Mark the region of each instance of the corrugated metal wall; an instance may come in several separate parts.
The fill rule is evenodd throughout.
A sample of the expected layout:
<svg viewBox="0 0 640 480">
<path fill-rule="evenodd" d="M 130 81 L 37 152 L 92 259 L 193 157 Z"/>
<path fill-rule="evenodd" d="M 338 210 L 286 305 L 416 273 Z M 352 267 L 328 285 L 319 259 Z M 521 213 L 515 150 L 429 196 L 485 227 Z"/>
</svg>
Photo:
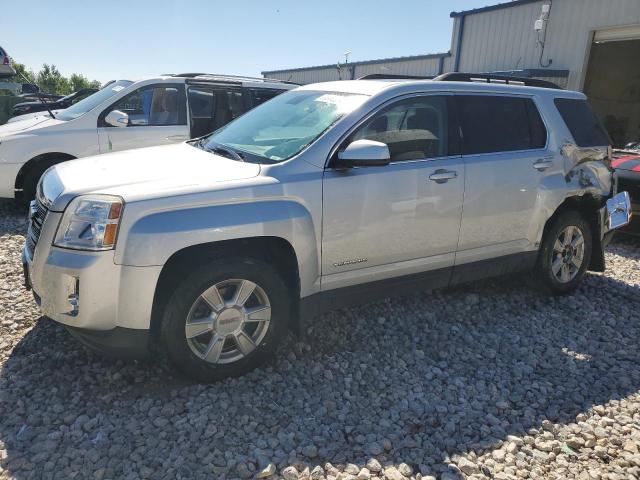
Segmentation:
<svg viewBox="0 0 640 480">
<path fill-rule="evenodd" d="M 533 26 L 536 19 L 540 16 L 542 4 L 550 1 L 542 1 L 485 12 L 467 15 L 465 19 L 459 70 L 477 72 L 526 68 L 541 68 L 540 61 L 541 49 Z M 547 26 L 546 42 L 542 64 L 546 66 L 549 59 L 554 60 L 548 68 L 569 70 L 568 89 L 581 89 L 593 31 L 623 25 L 640 24 L 640 0 L 554 0 Z M 454 44 L 460 20 L 457 16 L 454 29 Z"/>
<path fill-rule="evenodd" d="M 470 72 L 477 72 L 515 70 L 538 65 L 536 55 L 536 33 L 533 27 L 534 21 L 540 16 L 541 2 L 528 4 L 481 13 L 466 15 L 464 22 L 462 44 L 459 62 L 459 71 Z M 460 22 L 460 18 L 456 18 L 456 23 Z"/>
<path fill-rule="evenodd" d="M 344 66 L 340 70 L 335 66 L 322 66 L 271 72 L 267 71 L 262 73 L 268 77 L 304 84 L 343 79 L 359 78 L 365 75 L 381 73 L 382 74 L 396 74 L 418 76 L 434 76 L 439 74 L 440 64 L 440 56 L 435 55 L 431 56 L 418 56 L 414 58 L 408 57 L 404 59 L 385 59 L 378 61 L 354 62 Z"/>
<path fill-rule="evenodd" d="M 571 89 L 581 89 L 584 81 L 584 72 L 594 31 L 617 26 L 640 24 L 640 0 L 553 0 L 547 27 L 546 42 L 542 58 L 538 35 L 534 28 L 534 21 L 540 17 L 542 5 L 551 1 L 542 0 L 474 13 L 465 14 L 462 43 L 458 71 L 485 72 L 510 70 L 547 68 L 570 70 L 568 79 L 549 79 Z M 373 73 L 416 75 L 438 75 L 440 59 L 435 55 L 401 59 L 384 59 L 379 61 L 357 62 L 350 64 L 349 69 L 355 67 L 354 78 Z M 351 78 L 351 71 L 343 67 L 341 78 L 335 66 L 316 67 L 264 73 L 272 77 L 304 84 L 325 81 Z M 461 20 L 459 16 L 454 19 L 450 55 L 444 57 L 444 72 L 453 71 Z M 548 64 L 550 58 L 553 62 Z"/>
</svg>

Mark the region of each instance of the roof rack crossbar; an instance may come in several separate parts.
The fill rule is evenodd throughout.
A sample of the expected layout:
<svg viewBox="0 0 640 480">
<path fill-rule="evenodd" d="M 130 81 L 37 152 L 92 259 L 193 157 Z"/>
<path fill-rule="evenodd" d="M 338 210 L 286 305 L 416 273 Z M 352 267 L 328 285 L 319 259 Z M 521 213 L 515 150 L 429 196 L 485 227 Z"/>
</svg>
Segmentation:
<svg viewBox="0 0 640 480">
<path fill-rule="evenodd" d="M 519 85 L 554 89 L 561 89 L 561 87 L 554 83 L 549 81 L 532 78 L 495 74 L 451 72 L 437 76 L 432 80 L 437 81 L 477 82 Z"/>
<path fill-rule="evenodd" d="M 433 79 L 435 76 L 417 76 L 411 75 L 391 74 L 375 73 L 373 74 L 369 74 L 358 78 L 358 80 L 363 80 L 386 79 L 409 79 L 409 80 L 413 79 L 420 80 Z"/>
</svg>

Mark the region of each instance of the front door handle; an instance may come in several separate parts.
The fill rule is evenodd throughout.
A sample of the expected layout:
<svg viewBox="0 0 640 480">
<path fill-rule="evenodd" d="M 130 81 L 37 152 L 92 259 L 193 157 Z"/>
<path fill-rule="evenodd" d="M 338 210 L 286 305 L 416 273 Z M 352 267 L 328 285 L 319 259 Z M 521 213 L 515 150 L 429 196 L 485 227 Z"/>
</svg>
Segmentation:
<svg viewBox="0 0 640 480">
<path fill-rule="evenodd" d="M 166 140 L 171 141 L 182 141 L 187 140 L 187 136 L 185 135 L 172 135 L 166 137 Z"/>
<path fill-rule="evenodd" d="M 457 172 L 443 169 L 438 169 L 433 173 L 429 176 L 429 180 L 434 181 L 439 184 L 448 182 L 449 180 L 457 177 Z"/>
<path fill-rule="evenodd" d="M 539 159 L 541 160 L 537 160 L 533 165 L 533 169 L 534 168 L 539 171 L 543 171 L 549 168 L 553 165 L 553 161 L 549 159 Z"/>
</svg>

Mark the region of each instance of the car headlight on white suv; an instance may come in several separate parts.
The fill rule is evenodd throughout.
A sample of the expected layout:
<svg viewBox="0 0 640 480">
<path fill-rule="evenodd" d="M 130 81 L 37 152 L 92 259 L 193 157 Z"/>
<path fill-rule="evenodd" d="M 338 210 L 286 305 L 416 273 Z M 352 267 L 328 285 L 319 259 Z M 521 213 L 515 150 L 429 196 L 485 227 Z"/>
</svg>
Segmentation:
<svg viewBox="0 0 640 480">
<path fill-rule="evenodd" d="M 110 250 L 115 247 L 119 225 L 124 203 L 120 197 L 105 195 L 83 195 L 72 200 L 65 210 L 57 231 L 54 242 L 55 246 L 79 250 L 86 250 L 95 251 Z"/>
</svg>

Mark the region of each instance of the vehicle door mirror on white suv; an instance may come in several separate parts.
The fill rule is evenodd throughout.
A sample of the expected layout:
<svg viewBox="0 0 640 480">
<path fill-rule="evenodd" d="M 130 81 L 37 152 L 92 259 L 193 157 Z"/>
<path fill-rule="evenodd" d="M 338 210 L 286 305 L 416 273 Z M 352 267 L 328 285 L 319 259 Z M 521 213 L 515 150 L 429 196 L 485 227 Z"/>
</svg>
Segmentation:
<svg viewBox="0 0 640 480">
<path fill-rule="evenodd" d="M 119 110 L 114 110 L 109 112 L 104 119 L 105 123 L 111 126 L 116 127 L 127 127 L 129 123 L 129 118 L 128 114 Z"/>
<path fill-rule="evenodd" d="M 363 166 L 384 166 L 390 164 L 390 153 L 387 144 L 381 142 L 370 140 L 362 139 L 351 142 L 343 151 L 338 152 L 338 160 L 335 166 L 345 168 Z"/>
</svg>

